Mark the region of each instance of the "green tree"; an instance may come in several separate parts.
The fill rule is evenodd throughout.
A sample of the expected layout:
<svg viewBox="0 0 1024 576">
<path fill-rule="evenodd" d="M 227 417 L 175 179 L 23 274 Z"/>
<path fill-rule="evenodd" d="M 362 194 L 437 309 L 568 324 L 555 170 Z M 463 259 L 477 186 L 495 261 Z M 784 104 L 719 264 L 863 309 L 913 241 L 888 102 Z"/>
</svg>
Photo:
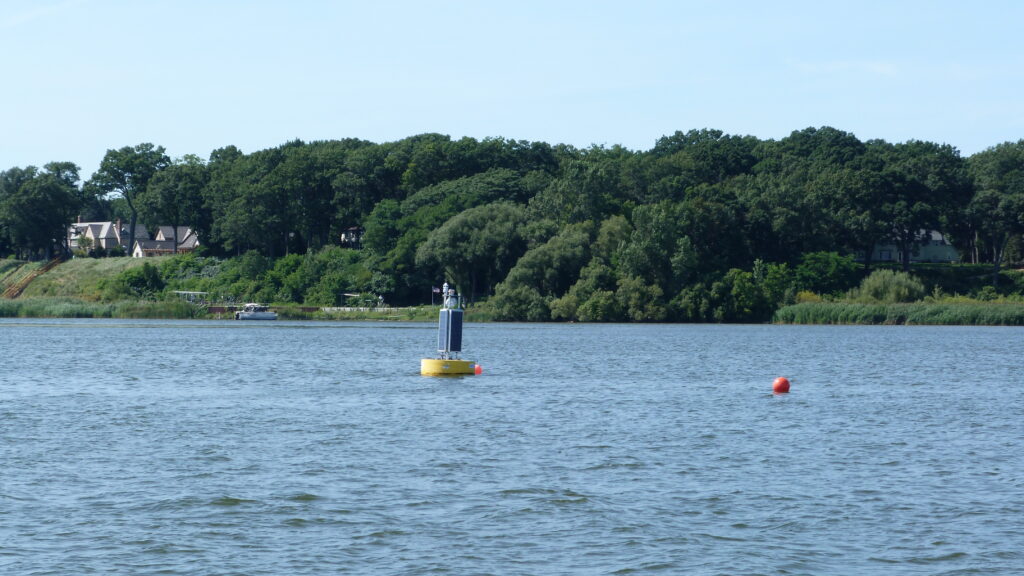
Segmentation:
<svg viewBox="0 0 1024 576">
<path fill-rule="evenodd" d="M 625 163 L 633 154 L 619 147 L 610 149 L 594 148 L 581 157 L 566 162 L 559 177 L 551 181 L 547 187 L 529 201 L 530 214 L 551 218 L 563 224 L 590 221 L 599 222 L 619 212 L 623 197 L 622 169 Z"/>
<path fill-rule="evenodd" d="M 545 243 L 528 251 L 518 261 L 509 273 L 504 282 L 498 284 L 492 301 L 501 319 L 518 320 L 551 320 L 550 302 L 567 292 L 576 281 L 581 270 L 590 258 L 590 248 L 594 226 L 588 222 L 567 227 Z"/>
<path fill-rule="evenodd" d="M 660 286 L 648 283 L 642 278 L 634 276 L 629 276 L 619 279 L 615 297 L 621 309 L 629 320 L 636 322 L 657 322 L 664 321 L 668 315 L 664 300 L 664 293 Z"/>
<path fill-rule="evenodd" d="M 68 225 L 74 220 L 74 216 L 81 204 L 81 198 L 76 185 L 78 178 L 78 167 L 69 163 L 49 163 L 43 172 L 32 166 L 25 169 L 16 168 L 0 173 L 0 224 L 5 231 L 5 236 L 19 252 L 29 255 L 41 254 L 48 259 L 58 247 L 66 247 Z"/>
<path fill-rule="evenodd" d="M 857 283 L 858 275 L 858 267 L 851 256 L 842 256 L 835 252 L 815 252 L 802 255 L 802 263 L 795 268 L 795 280 L 797 289 L 810 291 L 820 294 L 837 294 L 846 291 Z"/>
<path fill-rule="evenodd" d="M 885 156 L 886 165 L 883 174 L 891 182 L 887 188 L 893 195 L 882 204 L 884 217 L 902 257 L 902 269 L 908 271 L 915 248 L 930 230 L 941 229 L 944 219 L 955 218 L 957 213 L 969 202 L 971 190 L 964 161 L 957 150 L 951 146 L 919 141 L 887 146 Z"/>
<path fill-rule="evenodd" d="M 399 237 L 398 222 L 401 217 L 400 204 L 394 199 L 385 199 L 378 203 L 364 222 L 365 230 L 363 238 L 364 247 L 379 257 L 383 257 L 394 248 Z"/>
<path fill-rule="evenodd" d="M 679 235 L 679 208 L 671 202 L 662 202 L 658 204 L 639 206 L 632 213 L 632 229 L 628 241 L 621 243 L 615 257 L 618 271 L 625 277 L 639 277 L 651 285 L 670 286 L 673 278 L 672 257 L 677 247 Z"/>
<path fill-rule="evenodd" d="M 614 297 L 617 286 L 617 279 L 614 270 L 605 263 L 604 259 L 599 256 L 595 256 L 581 271 L 579 279 L 572 286 L 567 293 L 550 304 L 552 319 L 559 320 L 578 320 L 590 322 L 601 321 L 616 321 L 621 319 L 621 308 Z"/>
<path fill-rule="evenodd" d="M 521 232 L 526 221 L 526 212 L 523 207 L 509 203 L 496 203 L 469 209 L 453 217 L 439 228 L 431 232 L 424 243 L 419 246 L 416 256 L 417 267 L 442 269 L 446 278 L 453 280 L 456 286 L 469 287 L 471 300 L 475 300 L 479 286 L 484 286 L 489 294 L 493 284 L 504 277 L 526 250 L 526 241 Z"/>
<path fill-rule="evenodd" d="M 230 214 L 231 203 L 238 194 L 244 180 L 244 154 L 234 146 L 228 146 L 212 151 L 206 166 L 208 176 L 206 185 L 203 190 L 203 212 L 205 216 L 197 225 L 197 235 L 202 238 L 207 248 L 218 254 L 225 254 L 230 250 L 227 245 L 232 237 L 225 223 Z"/>
<path fill-rule="evenodd" d="M 1011 238 L 1024 234 L 1024 139 L 1014 143 L 1010 142 L 1003 143 L 976 154 L 969 159 L 969 165 L 977 190 L 967 209 L 967 216 L 976 231 L 985 241 L 991 256 L 993 267 L 993 287 L 998 286 L 998 280 L 1005 250 Z"/>
<path fill-rule="evenodd" d="M 189 155 L 154 175 L 146 190 L 139 195 L 137 203 L 140 211 L 151 226 L 166 225 L 173 227 L 174 253 L 177 253 L 178 245 L 182 239 L 178 238 L 178 229 L 182 226 L 188 226 L 195 230 L 202 218 L 203 202 L 203 192 L 208 180 L 208 174 L 205 166 L 199 157 Z"/>
<path fill-rule="evenodd" d="M 91 178 L 92 185 L 104 195 L 115 194 L 124 199 L 130 212 L 129 225 L 129 250 L 134 241 L 138 215 L 138 199 L 146 190 L 150 181 L 156 173 L 170 165 L 170 160 L 162 146 L 155 146 L 150 143 L 143 143 L 132 147 L 123 147 L 117 150 L 108 150 L 101 162 L 99 169 Z"/>
</svg>

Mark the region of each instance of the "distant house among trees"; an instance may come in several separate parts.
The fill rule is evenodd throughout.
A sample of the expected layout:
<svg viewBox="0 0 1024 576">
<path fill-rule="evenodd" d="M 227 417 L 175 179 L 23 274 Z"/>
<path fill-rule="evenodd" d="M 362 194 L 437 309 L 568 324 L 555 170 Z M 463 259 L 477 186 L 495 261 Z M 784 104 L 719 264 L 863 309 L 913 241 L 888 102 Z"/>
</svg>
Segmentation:
<svg viewBox="0 0 1024 576">
<path fill-rule="evenodd" d="M 354 248 L 361 248 L 361 244 L 364 232 L 363 228 L 359 226 L 353 226 L 342 231 L 339 238 L 340 245 L 345 247 Z"/>
<path fill-rule="evenodd" d="M 127 251 L 129 245 L 127 228 L 123 226 L 121 220 L 116 221 L 90 222 L 77 222 L 70 225 L 68 229 L 68 248 L 73 251 L 81 249 L 88 251 L 102 250 L 107 253 L 118 247 Z M 148 239 L 148 234 L 144 228 L 138 228 L 136 232 L 136 239 Z"/>
<path fill-rule="evenodd" d="M 917 263 L 939 263 L 958 262 L 960 258 L 959 252 L 952 246 L 941 232 L 933 230 L 927 231 L 921 230 L 920 239 L 915 245 L 910 255 L 910 261 Z M 877 244 L 872 253 L 871 262 L 902 262 L 902 255 L 898 246 L 894 244 Z M 856 261 L 864 261 L 864 252 L 857 253 Z"/>
<path fill-rule="evenodd" d="M 171 226 L 159 226 L 154 240 L 140 239 L 135 242 L 132 252 L 132 257 L 147 257 L 191 252 L 199 246 L 198 238 L 194 230 L 188 227 L 182 226 L 177 227 L 177 234 L 178 242 L 177 249 L 175 249 L 175 228 Z"/>
</svg>

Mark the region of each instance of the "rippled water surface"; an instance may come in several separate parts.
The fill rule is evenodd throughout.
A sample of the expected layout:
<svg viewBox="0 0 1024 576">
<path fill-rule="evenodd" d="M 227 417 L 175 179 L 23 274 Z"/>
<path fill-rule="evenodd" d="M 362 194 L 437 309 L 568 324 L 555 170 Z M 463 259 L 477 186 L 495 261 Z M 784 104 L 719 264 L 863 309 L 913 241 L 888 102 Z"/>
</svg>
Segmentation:
<svg viewBox="0 0 1024 576">
<path fill-rule="evenodd" d="M 468 324 L 464 356 L 483 364 L 483 376 L 422 378 L 418 362 L 436 343 L 435 326 L 424 324 L 3 320 L 0 331 L 0 574 L 645 574 L 1024 574 L 1024 381 L 1021 364 L 1024 330 L 1012 328 L 536 325 Z M 771 381 L 782 374 L 794 382 L 790 395 L 771 395 Z"/>
</svg>

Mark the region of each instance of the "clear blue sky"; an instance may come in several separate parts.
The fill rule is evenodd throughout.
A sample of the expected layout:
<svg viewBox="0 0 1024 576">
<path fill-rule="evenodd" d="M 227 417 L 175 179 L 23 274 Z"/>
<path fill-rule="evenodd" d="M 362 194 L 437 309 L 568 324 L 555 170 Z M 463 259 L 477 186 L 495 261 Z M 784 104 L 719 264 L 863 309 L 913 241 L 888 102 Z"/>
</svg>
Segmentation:
<svg viewBox="0 0 1024 576">
<path fill-rule="evenodd" d="M 1024 2 L 1010 1 L 600 1 L 436 1 L 0 0 L 0 170 L 58 160 L 77 162 L 88 179 L 108 149 L 148 142 L 164 146 L 173 158 L 192 153 L 206 158 L 213 149 L 234 144 L 247 153 L 298 138 L 306 141 L 352 137 L 383 143 L 426 132 L 478 138 L 500 137 L 586 146 L 593 144 L 647 150 L 664 134 L 704 127 L 774 139 L 809 126 L 834 126 L 862 139 L 923 140 L 952 144 L 966 156 L 1003 141 L 1024 139 Z"/>
</svg>

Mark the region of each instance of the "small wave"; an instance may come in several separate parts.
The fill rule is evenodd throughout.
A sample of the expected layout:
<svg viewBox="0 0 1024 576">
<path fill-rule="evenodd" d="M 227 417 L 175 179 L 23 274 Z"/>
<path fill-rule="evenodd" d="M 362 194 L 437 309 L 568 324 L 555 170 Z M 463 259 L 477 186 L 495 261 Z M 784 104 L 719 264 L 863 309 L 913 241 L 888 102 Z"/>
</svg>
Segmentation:
<svg viewBox="0 0 1024 576">
<path fill-rule="evenodd" d="M 552 499 L 551 502 L 555 504 L 565 505 L 572 504 L 580 504 L 589 502 L 589 498 L 585 497 L 579 498 L 566 498 Z"/>
<path fill-rule="evenodd" d="M 699 533 L 698 536 L 705 537 L 715 540 L 719 541 L 734 542 L 746 542 L 747 540 L 743 538 L 732 537 L 713 534 L 707 533 Z"/>
<path fill-rule="evenodd" d="M 519 489 L 508 489 L 500 491 L 499 494 L 503 496 L 530 495 L 543 495 L 556 494 L 556 490 L 536 488 L 523 488 Z"/>
<path fill-rule="evenodd" d="M 364 535 L 354 537 L 360 539 L 381 539 L 399 536 L 405 536 L 410 533 L 400 530 L 380 530 Z"/>
<path fill-rule="evenodd" d="M 668 570 L 673 570 L 679 567 L 673 563 L 648 563 L 636 568 L 629 567 L 614 571 L 612 574 L 617 575 L 622 575 L 631 574 L 639 572 L 652 572 Z"/>
<path fill-rule="evenodd" d="M 314 501 L 322 499 L 322 497 L 313 494 L 305 493 L 300 493 L 287 497 L 288 501 L 305 502 Z"/>
<path fill-rule="evenodd" d="M 246 504 L 255 503 L 259 502 L 255 500 L 238 498 L 224 496 L 211 501 L 209 504 L 213 506 L 223 506 L 228 507 Z"/>
<path fill-rule="evenodd" d="M 630 469 L 645 468 L 645 463 L 633 461 L 631 462 L 606 462 L 582 469 L 585 471 L 593 471 L 607 469 L 616 469 L 623 468 Z"/>
<path fill-rule="evenodd" d="M 944 562 L 966 558 L 969 554 L 962 552 L 954 552 L 940 556 L 926 557 L 917 557 L 908 559 L 907 562 L 914 564 L 930 564 Z"/>
</svg>

